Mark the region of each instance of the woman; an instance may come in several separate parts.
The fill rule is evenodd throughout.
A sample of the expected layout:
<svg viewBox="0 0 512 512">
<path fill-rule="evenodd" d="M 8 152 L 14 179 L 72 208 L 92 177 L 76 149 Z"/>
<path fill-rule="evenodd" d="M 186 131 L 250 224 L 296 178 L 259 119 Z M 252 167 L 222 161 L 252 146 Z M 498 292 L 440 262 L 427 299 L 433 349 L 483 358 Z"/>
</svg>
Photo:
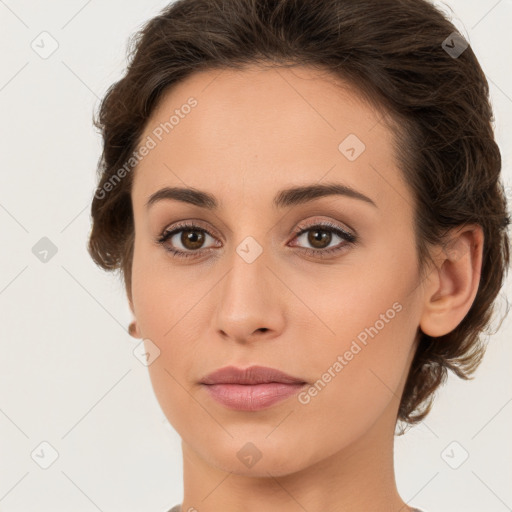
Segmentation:
<svg viewBox="0 0 512 512">
<path fill-rule="evenodd" d="M 488 324 L 509 263 L 508 215 L 500 175 L 500 152 L 493 135 L 487 81 L 472 50 L 447 19 L 425 0 L 178 0 L 147 23 L 137 35 L 126 75 L 105 94 L 96 123 L 104 139 L 98 187 L 92 205 L 91 257 L 104 269 L 121 269 L 134 319 L 129 334 L 142 340 L 153 389 L 166 417 L 183 440 L 184 500 L 171 511 L 414 511 L 397 492 L 393 464 L 394 433 L 425 418 L 449 369 L 465 379 L 475 370 L 485 351 L 480 336 Z"/>
</svg>

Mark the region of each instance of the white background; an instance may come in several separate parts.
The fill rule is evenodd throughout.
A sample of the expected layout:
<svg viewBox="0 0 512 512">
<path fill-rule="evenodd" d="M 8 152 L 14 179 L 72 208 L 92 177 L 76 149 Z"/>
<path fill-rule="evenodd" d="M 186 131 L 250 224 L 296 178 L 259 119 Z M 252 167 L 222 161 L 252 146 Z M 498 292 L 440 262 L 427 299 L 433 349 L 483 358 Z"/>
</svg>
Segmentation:
<svg viewBox="0 0 512 512">
<path fill-rule="evenodd" d="M 97 268 L 85 250 L 90 226 L 89 208 L 96 182 L 95 171 L 102 144 L 92 125 L 92 115 L 109 85 L 119 78 L 124 70 L 127 38 L 166 5 L 165 1 L 132 0 L 31 2 L 23 0 L 0 0 L 0 78 L 1 138 L 0 207 L 1 248 L 0 255 L 0 511 L 7 512 L 165 511 L 182 500 L 181 440 L 166 421 L 153 393 L 146 368 L 131 353 L 139 341 L 126 333 L 131 317 L 121 281 Z M 511 321 L 508 317 L 497 334 L 491 338 L 487 354 L 473 381 L 465 382 L 451 376 L 426 421 L 396 440 L 397 484 L 404 500 L 429 512 L 504 512 L 512 509 L 512 457 Z M 512 0 L 451 0 L 440 4 L 473 48 L 489 80 L 496 119 L 496 136 L 502 152 L 505 184 L 511 197 L 512 76 L 510 70 Z M 42 59 L 30 46 L 42 31 L 48 31 L 60 46 L 48 59 Z M 54 447 L 59 457 L 48 469 L 42 469 L 30 456 L 44 440 Z M 59 251 L 45 264 L 31 250 L 42 237 L 48 237 Z M 457 460 L 465 449 L 470 457 L 457 469 L 452 469 L 441 456 L 453 440 L 460 444 L 448 448 L 448 459 Z M 506 292 L 501 293 L 501 312 Z"/>
</svg>

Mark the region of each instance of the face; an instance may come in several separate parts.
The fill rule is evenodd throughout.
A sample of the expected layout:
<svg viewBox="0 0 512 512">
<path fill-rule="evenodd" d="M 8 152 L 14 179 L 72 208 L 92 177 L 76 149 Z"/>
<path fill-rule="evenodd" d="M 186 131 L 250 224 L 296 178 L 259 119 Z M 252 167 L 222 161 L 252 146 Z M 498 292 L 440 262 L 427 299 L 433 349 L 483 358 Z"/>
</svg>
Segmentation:
<svg viewBox="0 0 512 512">
<path fill-rule="evenodd" d="M 132 197 L 135 225 L 131 305 L 140 335 L 153 362 L 148 366 L 153 389 L 165 415 L 181 437 L 185 447 L 212 466 L 241 474 L 284 475 L 307 467 L 355 445 L 377 427 L 392 437 L 400 396 L 412 355 L 420 316 L 419 277 L 413 230 L 413 199 L 397 168 L 391 131 L 379 120 L 383 115 L 363 102 L 354 90 L 309 68 L 265 69 L 251 67 L 241 71 L 219 70 L 195 73 L 165 95 L 147 125 L 141 141 L 148 149 L 135 170 Z M 225 365 L 245 368 L 255 365 L 277 369 L 305 383 L 283 398 L 254 410 L 240 409 L 218 402 L 201 379 Z M 147 205 L 151 196 L 164 188 L 188 188 L 212 196 L 206 201 L 193 195 L 159 194 Z M 244 463 L 241 453 L 262 454 L 253 468 Z"/>
</svg>

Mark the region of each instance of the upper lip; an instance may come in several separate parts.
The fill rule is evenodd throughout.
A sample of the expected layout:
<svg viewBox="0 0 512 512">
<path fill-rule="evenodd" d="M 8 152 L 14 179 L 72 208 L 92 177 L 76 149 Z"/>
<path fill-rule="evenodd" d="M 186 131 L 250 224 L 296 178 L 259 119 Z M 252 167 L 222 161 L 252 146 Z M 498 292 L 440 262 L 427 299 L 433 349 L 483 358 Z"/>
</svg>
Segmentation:
<svg viewBox="0 0 512 512">
<path fill-rule="evenodd" d="M 215 371 L 209 374 L 199 382 L 210 385 L 215 384 L 244 384 L 249 385 L 253 384 L 272 383 L 271 382 L 292 384 L 305 383 L 303 379 L 291 376 L 279 370 L 273 368 L 260 366 L 252 366 L 244 369 L 231 366 L 226 366 Z"/>
</svg>

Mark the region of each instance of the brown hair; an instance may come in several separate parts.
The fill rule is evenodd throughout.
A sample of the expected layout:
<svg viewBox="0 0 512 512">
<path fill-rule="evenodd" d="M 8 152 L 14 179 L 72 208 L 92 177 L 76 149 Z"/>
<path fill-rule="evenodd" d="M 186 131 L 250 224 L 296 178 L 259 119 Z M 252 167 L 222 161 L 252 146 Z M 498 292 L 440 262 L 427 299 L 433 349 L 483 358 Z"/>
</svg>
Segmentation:
<svg viewBox="0 0 512 512">
<path fill-rule="evenodd" d="M 99 183 L 91 207 L 93 223 L 88 249 L 95 262 L 105 270 L 121 270 L 130 301 L 134 227 L 130 193 L 133 175 L 125 165 L 138 145 L 145 126 L 163 93 L 192 73 L 208 69 L 242 68 L 246 65 L 264 63 L 270 66 L 303 65 L 326 71 L 350 84 L 371 104 L 377 106 L 382 113 L 390 113 L 395 137 L 395 149 L 401 170 L 415 197 L 415 227 L 418 259 L 422 272 L 429 257 L 428 244 L 442 244 L 448 229 L 470 223 L 481 224 L 485 236 L 481 277 L 476 297 L 467 315 L 452 332 L 434 339 L 419 331 L 420 339 L 401 400 L 397 420 L 412 424 L 422 420 L 430 411 L 436 389 L 445 381 L 448 368 L 461 378 L 469 379 L 479 364 L 486 348 L 482 336 L 490 326 L 495 300 L 502 286 L 509 263 L 508 213 L 505 195 L 500 179 L 501 155 L 494 138 L 487 80 L 470 46 L 459 55 L 450 54 L 449 48 L 462 48 L 463 41 L 452 23 L 427 0 L 178 0 L 167 7 L 143 26 L 130 42 L 128 67 L 125 76 L 110 87 L 102 101 L 95 124 L 103 135 L 103 152 L 98 165 Z"/>
</svg>

